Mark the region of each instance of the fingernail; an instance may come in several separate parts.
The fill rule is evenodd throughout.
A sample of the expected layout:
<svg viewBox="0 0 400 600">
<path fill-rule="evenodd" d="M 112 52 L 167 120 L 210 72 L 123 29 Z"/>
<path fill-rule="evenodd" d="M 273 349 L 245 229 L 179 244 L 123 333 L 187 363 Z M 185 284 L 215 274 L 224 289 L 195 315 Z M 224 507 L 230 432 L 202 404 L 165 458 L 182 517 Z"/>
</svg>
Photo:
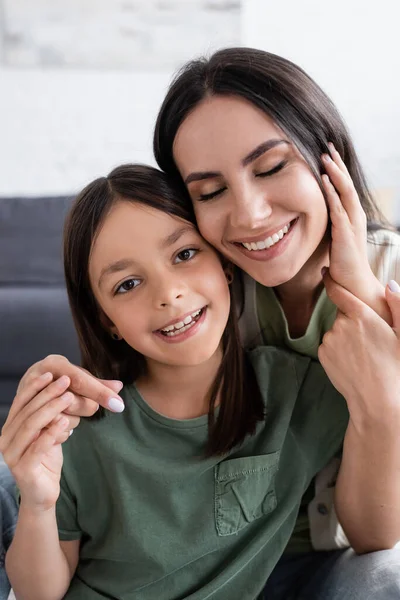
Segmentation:
<svg viewBox="0 0 400 600">
<path fill-rule="evenodd" d="M 51 378 L 52 377 L 52 373 L 51 372 L 47 372 L 43 374 L 39 377 L 40 380 L 45 381 Z"/>
<path fill-rule="evenodd" d="M 324 161 L 328 163 L 331 162 L 332 162 L 332 158 L 327 154 L 324 154 L 322 157 Z"/>
<path fill-rule="evenodd" d="M 117 392 L 120 392 L 124 385 L 122 381 L 117 380 L 113 380 Z"/>
<path fill-rule="evenodd" d="M 331 141 L 330 143 L 329 141 L 328 146 L 331 151 L 332 152 L 336 150 L 336 149 L 333 143 Z"/>
<path fill-rule="evenodd" d="M 57 425 L 62 428 L 64 428 L 68 426 L 69 424 L 69 420 L 67 419 L 69 418 L 63 417 L 57 421 Z"/>
<path fill-rule="evenodd" d="M 60 396 L 60 400 L 63 401 L 65 401 L 72 400 L 73 396 L 71 392 L 67 392 Z"/>
<path fill-rule="evenodd" d="M 390 291 L 394 293 L 399 293 L 400 291 L 400 287 L 398 283 L 394 280 L 390 280 L 388 284 Z"/>
<path fill-rule="evenodd" d="M 69 378 L 67 376 L 63 376 L 59 378 L 57 383 L 62 387 L 68 384 L 69 384 Z"/>
<path fill-rule="evenodd" d="M 124 403 L 120 400 L 116 398 L 110 398 L 108 402 L 108 406 L 110 410 L 114 412 L 119 413 L 123 412 L 123 411 L 125 407 Z"/>
<path fill-rule="evenodd" d="M 324 266 L 323 268 L 322 266 L 321 273 L 322 277 L 324 277 L 324 276 L 328 270 L 328 267 Z"/>
</svg>

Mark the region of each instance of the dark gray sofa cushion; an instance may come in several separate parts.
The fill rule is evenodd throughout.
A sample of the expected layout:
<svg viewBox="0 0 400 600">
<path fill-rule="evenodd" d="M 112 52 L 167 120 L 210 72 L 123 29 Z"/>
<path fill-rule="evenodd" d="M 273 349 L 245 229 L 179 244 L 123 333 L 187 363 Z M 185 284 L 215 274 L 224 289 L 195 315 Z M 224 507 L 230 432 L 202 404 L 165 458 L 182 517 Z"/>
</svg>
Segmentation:
<svg viewBox="0 0 400 600">
<path fill-rule="evenodd" d="M 49 354 L 62 354 L 79 365 L 79 354 L 77 341 L 67 300 L 62 263 L 62 233 L 65 216 L 71 204 L 71 197 L 40 198 L 0 198 L 0 426 L 5 419 L 19 380 L 30 365 Z"/>
</svg>

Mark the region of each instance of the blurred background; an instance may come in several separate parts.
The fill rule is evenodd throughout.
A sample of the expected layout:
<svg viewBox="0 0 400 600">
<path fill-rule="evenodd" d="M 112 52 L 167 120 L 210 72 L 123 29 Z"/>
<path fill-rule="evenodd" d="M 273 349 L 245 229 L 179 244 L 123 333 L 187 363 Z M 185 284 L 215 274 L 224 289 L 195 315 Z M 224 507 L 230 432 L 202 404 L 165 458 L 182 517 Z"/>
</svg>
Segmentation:
<svg viewBox="0 0 400 600">
<path fill-rule="evenodd" d="M 127 0 L 0 0 L 0 196 L 73 194 L 92 178 L 107 173 L 113 166 L 126 161 L 153 162 L 151 144 L 155 116 L 173 74 L 186 59 L 229 45 L 250 45 L 281 54 L 305 68 L 335 101 L 349 125 L 372 188 L 377 190 L 387 216 L 400 224 L 400 153 L 398 142 L 400 131 L 400 49 L 398 28 L 400 12 L 399 0 L 337 0 L 333 3 L 308 0 Z"/>
</svg>

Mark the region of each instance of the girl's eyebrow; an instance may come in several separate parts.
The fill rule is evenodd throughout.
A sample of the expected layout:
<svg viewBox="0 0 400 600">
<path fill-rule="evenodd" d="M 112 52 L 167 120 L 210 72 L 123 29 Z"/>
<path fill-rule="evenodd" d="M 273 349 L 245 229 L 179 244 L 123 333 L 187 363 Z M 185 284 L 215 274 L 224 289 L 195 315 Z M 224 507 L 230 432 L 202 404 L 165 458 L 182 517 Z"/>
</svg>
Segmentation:
<svg viewBox="0 0 400 600">
<path fill-rule="evenodd" d="M 283 139 L 270 139 L 258 145 L 258 146 L 242 159 L 241 163 L 244 167 L 253 162 L 258 158 L 273 148 L 279 145 L 284 144 L 290 145 L 290 141 Z M 195 181 L 199 181 L 207 179 L 216 178 L 222 176 L 221 172 L 213 171 L 205 171 L 203 172 L 193 172 L 188 175 L 185 179 L 185 184 L 187 185 Z"/>
<path fill-rule="evenodd" d="M 103 268 L 99 277 L 98 283 L 98 287 L 100 288 L 105 277 L 110 275 L 127 269 L 135 264 L 134 260 L 128 259 L 122 259 L 110 264 Z"/>
<path fill-rule="evenodd" d="M 110 275 L 119 272 L 137 265 L 132 259 L 128 258 L 124 259 L 121 259 L 106 266 L 101 271 L 98 282 L 98 287 L 100 288 L 105 278 Z M 167 248 L 175 243 L 186 233 L 195 231 L 194 225 L 188 224 L 175 229 L 174 231 L 161 241 L 160 246 L 161 250 Z"/>
</svg>

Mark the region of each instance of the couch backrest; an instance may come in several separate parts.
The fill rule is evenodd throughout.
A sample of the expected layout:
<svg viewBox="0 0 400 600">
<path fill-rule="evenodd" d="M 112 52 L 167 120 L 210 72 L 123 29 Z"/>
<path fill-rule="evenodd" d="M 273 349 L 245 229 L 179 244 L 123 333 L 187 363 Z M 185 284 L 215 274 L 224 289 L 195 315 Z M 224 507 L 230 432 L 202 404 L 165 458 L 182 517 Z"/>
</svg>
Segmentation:
<svg viewBox="0 0 400 600">
<path fill-rule="evenodd" d="M 65 287 L 62 263 L 62 232 L 65 216 L 71 203 L 71 197 L 47 197 L 43 198 L 0 198 L 0 420 L 11 402 L 19 379 L 30 365 L 48 354 L 65 354 L 72 362 L 79 363 L 79 354 L 76 336 L 71 317 Z"/>
</svg>

